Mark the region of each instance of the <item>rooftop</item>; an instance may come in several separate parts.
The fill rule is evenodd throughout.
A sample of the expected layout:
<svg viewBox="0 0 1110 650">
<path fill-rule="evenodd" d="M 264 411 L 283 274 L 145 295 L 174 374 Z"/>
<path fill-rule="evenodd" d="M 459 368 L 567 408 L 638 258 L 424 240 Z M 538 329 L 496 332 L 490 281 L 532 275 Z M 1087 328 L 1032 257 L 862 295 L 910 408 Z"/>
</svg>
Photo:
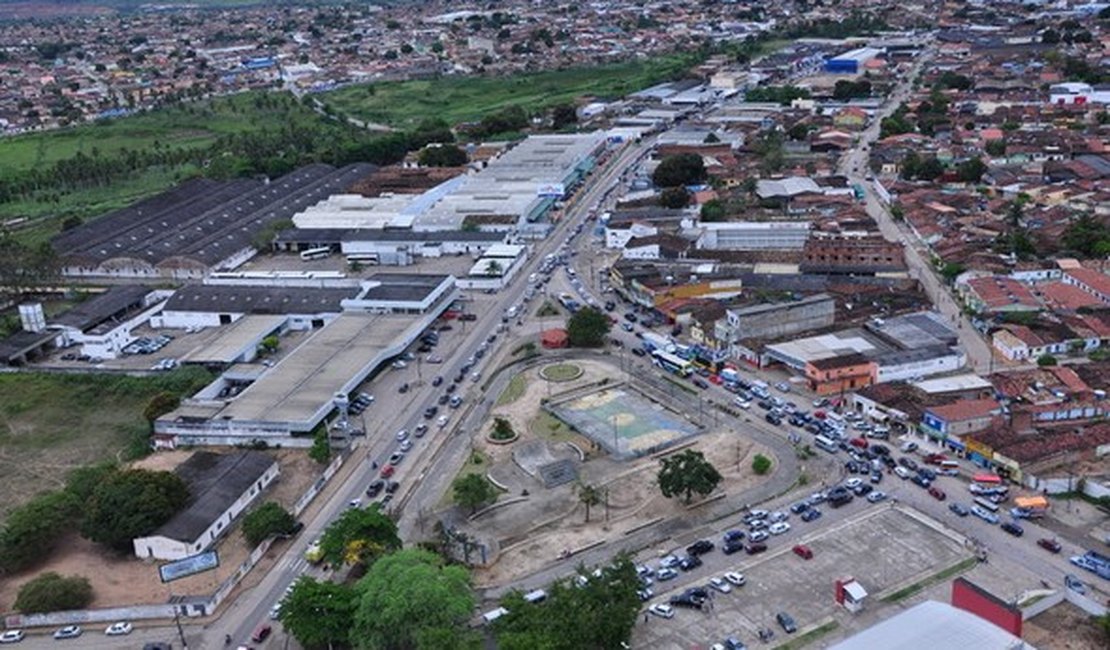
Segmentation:
<svg viewBox="0 0 1110 650">
<path fill-rule="evenodd" d="M 978 399 L 976 400 L 961 400 L 944 405 L 932 407 L 926 410 L 938 418 L 950 422 L 955 422 L 986 417 L 998 412 L 1001 406 L 995 399 Z"/>
<path fill-rule="evenodd" d="M 198 450 L 174 471 L 189 486 L 190 498 L 187 507 L 152 534 L 183 542 L 193 542 L 277 461 L 262 451 L 242 451 L 226 454 Z"/>
<path fill-rule="evenodd" d="M 1032 646 L 999 627 L 971 613 L 938 601 L 926 601 L 884 620 L 832 646 L 828 650 L 918 650 L 922 648 L 933 650 L 1012 650 L 1016 648 L 1035 650 Z"/>
</svg>

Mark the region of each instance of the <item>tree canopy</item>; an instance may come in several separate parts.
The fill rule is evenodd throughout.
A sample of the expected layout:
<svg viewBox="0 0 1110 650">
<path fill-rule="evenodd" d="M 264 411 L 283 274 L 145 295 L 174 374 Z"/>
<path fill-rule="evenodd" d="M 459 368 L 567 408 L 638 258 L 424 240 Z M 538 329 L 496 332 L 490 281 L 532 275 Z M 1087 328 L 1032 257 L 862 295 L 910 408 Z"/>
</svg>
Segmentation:
<svg viewBox="0 0 1110 650">
<path fill-rule="evenodd" d="M 686 503 L 690 503 L 693 493 L 705 496 L 712 492 L 723 478 L 717 469 L 705 459 L 702 452 L 690 449 L 660 459 L 661 468 L 658 474 L 658 481 L 662 494 L 668 498 L 683 495 Z"/>
<path fill-rule="evenodd" d="M 80 576 L 63 576 L 53 572 L 46 572 L 27 582 L 20 588 L 14 605 L 15 609 L 25 614 L 82 609 L 92 601 L 93 591 L 88 579 Z"/>
<path fill-rule="evenodd" d="M 354 589 L 346 585 L 329 581 L 319 581 L 304 575 L 296 581 L 291 592 L 282 599 L 279 619 L 288 631 L 306 648 L 324 648 L 334 646 L 345 647 L 350 643 L 351 629 L 356 603 L 356 595 Z"/>
<path fill-rule="evenodd" d="M 684 153 L 664 157 L 653 173 L 652 180 L 657 187 L 665 188 L 685 186 L 704 182 L 708 177 L 702 157 L 694 153 Z"/>
<path fill-rule="evenodd" d="M 466 628 L 474 607 L 469 572 L 460 565 L 446 565 L 440 556 L 418 549 L 405 549 L 386 555 L 373 564 L 355 586 L 356 598 L 354 618 L 350 638 L 355 647 L 378 650 L 477 649 L 480 640 Z"/>
<path fill-rule="evenodd" d="M 810 91 L 804 88 L 793 86 L 762 86 L 747 90 L 745 93 L 745 101 L 752 102 L 774 102 L 786 106 L 790 105 L 795 99 L 807 99 L 811 97 Z"/>
<path fill-rule="evenodd" d="M 720 222 L 726 220 L 726 210 L 724 204 L 718 199 L 711 199 L 702 205 L 700 211 L 700 220 L 703 222 Z"/>
<path fill-rule="evenodd" d="M 497 490 L 487 478 L 480 474 L 468 474 L 455 480 L 452 486 L 454 502 L 467 509 L 472 513 L 485 504 L 495 501 L 498 495 Z"/>
<path fill-rule="evenodd" d="M 611 324 L 607 316 L 603 313 L 590 307 L 585 307 L 570 316 L 567 322 L 567 332 L 569 344 L 574 347 L 598 347 L 602 345 L 611 328 Z"/>
<path fill-rule="evenodd" d="M 679 209 L 684 208 L 690 203 L 690 193 L 683 187 L 667 187 L 660 193 L 659 203 L 661 207 L 672 209 Z"/>
<path fill-rule="evenodd" d="M 320 541 L 320 547 L 325 561 L 334 566 L 344 564 L 369 564 L 386 553 L 401 548 L 401 543 L 395 522 L 380 511 L 380 504 L 375 503 L 366 508 L 350 508 L 338 519 L 332 522 L 325 531 Z"/>
<path fill-rule="evenodd" d="M 957 170 L 957 174 L 960 181 L 968 183 L 979 183 L 982 177 L 987 171 L 987 165 L 978 158 L 972 158 L 958 165 Z"/>
<path fill-rule="evenodd" d="M 42 493 L 11 512 L 0 530 L 0 571 L 11 573 L 27 568 L 46 558 L 61 539 L 64 532 L 72 528 L 79 517 L 80 501 L 70 493 L 65 491 Z"/>
<path fill-rule="evenodd" d="M 248 513 L 243 519 L 242 528 L 243 535 L 251 546 L 256 546 L 271 535 L 290 533 L 296 523 L 295 518 L 277 502 L 269 501 Z"/>
<path fill-rule="evenodd" d="M 627 643 L 641 607 L 637 592 L 640 587 L 633 563 L 626 555 L 619 555 L 611 565 L 601 567 L 599 578 L 580 566 L 578 574 L 586 580 L 581 588 L 567 579 L 559 580 L 547 589 L 548 597 L 541 607 L 526 604 L 521 593 L 515 591 L 502 600 L 502 605 L 510 612 L 497 620 L 494 630 L 500 650 L 609 650 Z"/>
<path fill-rule="evenodd" d="M 130 550 L 134 538 L 149 534 L 173 517 L 185 505 L 189 497 L 188 487 L 181 478 L 172 472 L 129 469 L 106 474 L 93 491 L 85 507 L 81 530 L 83 535 L 89 539 L 123 552 Z"/>
<path fill-rule="evenodd" d="M 1075 252 L 1087 258 L 1104 258 L 1110 256 L 1110 223 L 1105 219 L 1096 217 L 1085 213 L 1071 223 L 1064 232 L 1060 240 L 1062 245 L 1066 250 Z"/>
<path fill-rule="evenodd" d="M 452 145 L 436 145 L 426 147 L 420 151 L 418 158 L 420 165 L 434 167 L 452 167 L 465 165 L 468 161 L 468 156 L 460 147 Z"/>
</svg>

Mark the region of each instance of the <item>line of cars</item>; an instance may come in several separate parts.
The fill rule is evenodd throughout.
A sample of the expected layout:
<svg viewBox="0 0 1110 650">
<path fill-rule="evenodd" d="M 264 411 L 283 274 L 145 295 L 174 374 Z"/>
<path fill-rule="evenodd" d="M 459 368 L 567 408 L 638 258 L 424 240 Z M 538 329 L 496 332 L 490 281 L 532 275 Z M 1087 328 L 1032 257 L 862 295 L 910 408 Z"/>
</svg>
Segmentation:
<svg viewBox="0 0 1110 650">
<path fill-rule="evenodd" d="M 65 640 L 79 638 L 83 633 L 83 628 L 78 625 L 67 625 L 56 630 L 52 635 L 55 640 Z M 109 625 L 103 633 L 107 636 L 122 636 L 130 634 L 133 630 L 133 625 L 125 620 Z M 17 629 L 0 632 L 0 644 L 12 644 L 21 642 L 26 638 L 25 631 Z"/>
</svg>

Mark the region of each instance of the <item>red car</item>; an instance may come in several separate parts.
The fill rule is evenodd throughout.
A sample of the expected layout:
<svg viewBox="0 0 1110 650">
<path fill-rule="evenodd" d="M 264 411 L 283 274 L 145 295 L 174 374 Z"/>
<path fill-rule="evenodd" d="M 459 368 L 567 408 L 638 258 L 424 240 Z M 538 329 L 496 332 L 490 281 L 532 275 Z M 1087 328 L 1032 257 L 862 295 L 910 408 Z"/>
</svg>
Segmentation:
<svg viewBox="0 0 1110 650">
<path fill-rule="evenodd" d="M 386 464 L 382 469 L 380 473 L 380 477 L 384 479 L 392 477 L 395 471 L 395 466 Z"/>
<path fill-rule="evenodd" d="M 939 501 L 943 501 L 946 499 L 946 495 L 943 491 L 936 487 L 929 487 L 928 492 L 929 494 Z"/>
<path fill-rule="evenodd" d="M 804 559 L 809 560 L 813 558 L 813 553 L 811 549 L 807 546 L 803 544 L 799 544 L 794 546 L 792 550 L 795 554 Z"/>
<path fill-rule="evenodd" d="M 946 455 L 942 453 L 935 453 L 927 455 L 924 461 L 925 463 L 930 464 L 938 464 L 948 459 Z"/>
<path fill-rule="evenodd" d="M 863 449 L 867 449 L 869 445 L 868 441 L 865 438 L 859 437 L 850 440 L 849 443 L 853 446 Z"/>
<path fill-rule="evenodd" d="M 723 384 L 723 381 L 718 374 L 711 374 L 708 378 L 709 381 L 714 384 L 719 385 Z"/>
<path fill-rule="evenodd" d="M 1059 553 L 1062 548 L 1061 544 L 1057 540 L 1048 538 L 1042 538 L 1037 541 L 1038 545 L 1052 553 Z"/>
<path fill-rule="evenodd" d="M 251 637 L 251 642 L 260 643 L 270 636 L 272 630 L 270 625 L 266 624 L 260 624 L 254 631 Z"/>
</svg>

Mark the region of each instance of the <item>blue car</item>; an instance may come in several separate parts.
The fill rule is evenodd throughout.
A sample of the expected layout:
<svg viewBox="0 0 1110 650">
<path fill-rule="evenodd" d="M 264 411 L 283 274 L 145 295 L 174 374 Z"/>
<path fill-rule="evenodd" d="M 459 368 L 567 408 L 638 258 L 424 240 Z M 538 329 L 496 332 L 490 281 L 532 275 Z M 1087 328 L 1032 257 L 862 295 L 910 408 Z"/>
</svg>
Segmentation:
<svg viewBox="0 0 1110 650">
<path fill-rule="evenodd" d="M 821 517 L 822 515 L 821 511 L 816 508 L 809 508 L 801 514 L 801 520 L 805 522 L 811 522 Z"/>
</svg>

